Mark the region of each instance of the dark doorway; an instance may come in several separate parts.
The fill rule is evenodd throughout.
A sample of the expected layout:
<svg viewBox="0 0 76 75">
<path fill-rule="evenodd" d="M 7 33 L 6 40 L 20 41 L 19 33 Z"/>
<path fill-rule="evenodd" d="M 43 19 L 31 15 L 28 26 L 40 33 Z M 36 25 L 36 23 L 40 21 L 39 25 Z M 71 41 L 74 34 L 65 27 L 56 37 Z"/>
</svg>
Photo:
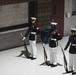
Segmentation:
<svg viewBox="0 0 76 75">
<path fill-rule="evenodd" d="M 58 24 L 57 28 L 58 28 L 61 34 L 63 35 L 64 29 L 64 0 L 52 0 L 52 20 L 56 21 Z"/>
</svg>

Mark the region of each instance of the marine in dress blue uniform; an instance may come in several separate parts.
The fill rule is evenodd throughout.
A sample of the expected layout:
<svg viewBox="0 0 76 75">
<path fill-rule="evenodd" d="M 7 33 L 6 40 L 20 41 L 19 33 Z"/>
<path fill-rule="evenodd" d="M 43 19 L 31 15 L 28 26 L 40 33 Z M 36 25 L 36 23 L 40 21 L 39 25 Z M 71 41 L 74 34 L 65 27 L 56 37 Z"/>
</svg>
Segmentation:
<svg viewBox="0 0 76 75">
<path fill-rule="evenodd" d="M 27 31 L 24 38 L 23 37 L 23 41 L 28 35 L 29 33 L 29 37 L 30 49 L 31 57 L 30 55 L 31 59 L 36 59 L 37 57 L 37 53 L 36 40 L 36 36 L 39 32 L 40 29 L 39 28 L 36 24 L 36 19 L 38 18 L 34 17 L 31 17 L 32 22 Z"/>
<path fill-rule="evenodd" d="M 56 49 L 58 45 L 58 40 L 62 39 L 61 38 L 61 35 L 58 30 L 57 28 L 56 30 L 57 23 L 55 22 L 51 22 L 51 28 L 49 32 L 47 37 L 49 38 L 49 42 L 50 54 L 50 65 L 54 66 L 52 67 L 57 66 L 57 49 Z"/>
<path fill-rule="evenodd" d="M 69 71 L 73 71 L 73 69 L 75 73 L 76 72 L 76 29 L 75 28 L 71 28 L 71 34 L 68 39 L 68 41 L 64 49 L 65 50 L 67 50 L 68 46 L 69 48 Z M 76 74 L 73 74 L 75 75 L 76 75 Z"/>
</svg>

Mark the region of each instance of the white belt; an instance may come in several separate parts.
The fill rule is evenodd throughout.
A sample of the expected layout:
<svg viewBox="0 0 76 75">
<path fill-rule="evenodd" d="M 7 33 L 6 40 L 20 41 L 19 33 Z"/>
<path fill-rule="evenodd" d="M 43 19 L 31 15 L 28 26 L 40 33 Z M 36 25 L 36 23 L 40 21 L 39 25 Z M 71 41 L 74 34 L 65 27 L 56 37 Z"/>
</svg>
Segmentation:
<svg viewBox="0 0 76 75">
<path fill-rule="evenodd" d="M 72 44 L 72 46 L 76 46 L 76 44 Z"/>
<path fill-rule="evenodd" d="M 36 32 L 31 32 L 31 34 L 36 34 Z"/>
<path fill-rule="evenodd" d="M 51 38 L 51 40 L 57 41 L 56 40 L 58 39 Z"/>
</svg>

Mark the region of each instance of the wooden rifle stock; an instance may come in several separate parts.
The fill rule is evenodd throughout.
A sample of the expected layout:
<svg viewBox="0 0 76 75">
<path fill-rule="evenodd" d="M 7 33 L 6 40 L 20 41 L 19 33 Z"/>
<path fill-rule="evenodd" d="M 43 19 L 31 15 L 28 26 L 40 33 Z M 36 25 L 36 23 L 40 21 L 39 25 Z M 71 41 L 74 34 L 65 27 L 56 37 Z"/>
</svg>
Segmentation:
<svg viewBox="0 0 76 75">
<path fill-rule="evenodd" d="M 61 45 L 60 45 L 63 55 L 64 63 L 64 67 L 66 72 L 68 72 L 67 63 L 67 62 L 64 51 Z"/>
</svg>

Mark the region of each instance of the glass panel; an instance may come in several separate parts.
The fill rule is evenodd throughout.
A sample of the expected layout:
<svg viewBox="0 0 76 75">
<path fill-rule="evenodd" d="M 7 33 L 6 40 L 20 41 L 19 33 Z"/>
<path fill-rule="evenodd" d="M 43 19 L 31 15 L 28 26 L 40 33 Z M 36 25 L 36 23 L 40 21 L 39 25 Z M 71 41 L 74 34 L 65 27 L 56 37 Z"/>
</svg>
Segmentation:
<svg viewBox="0 0 76 75">
<path fill-rule="evenodd" d="M 72 0 L 72 16 L 76 15 L 76 0 Z"/>
<path fill-rule="evenodd" d="M 24 24 L 28 23 L 28 2 L 24 3 L 13 4 L 0 6 L 0 28 L 6 27 L 15 26 L 20 24 Z"/>
</svg>

